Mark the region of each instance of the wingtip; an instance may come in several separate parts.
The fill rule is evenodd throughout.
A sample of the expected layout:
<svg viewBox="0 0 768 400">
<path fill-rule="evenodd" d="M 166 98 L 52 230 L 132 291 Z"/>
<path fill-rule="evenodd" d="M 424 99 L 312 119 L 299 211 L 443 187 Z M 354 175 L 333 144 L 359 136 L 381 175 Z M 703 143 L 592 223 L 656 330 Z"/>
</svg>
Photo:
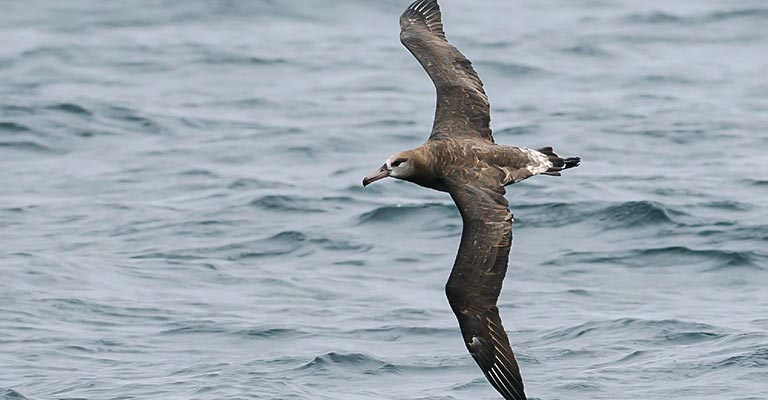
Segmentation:
<svg viewBox="0 0 768 400">
<path fill-rule="evenodd" d="M 434 14 L 438 14 L 439 17 L 440 9 L 439 5 L 436 0 L 418 0 L 411 4 L 404 12 L 403 16 L 417 17 L 421 17 L 427 19 Z"/>
<path fill-rule="evenodd" d="M 408 8 L 408 9 L 413 10 L 415 10 L 419 12 L 423 12 L 423 11 L 431 6 L 435 6 L 439 7 L 437 0 L 417 0 L 412 3 Z"/>
<path fill-rule="evenodd" d="M 401 16 L 401 26 L 407 22 L 421 21 L 425 24 L 428 30 L 444 37 L 443 25 L 442 25 L 440 8 L 437 0 L 417 0 L 410 5 Z"/>
</svg>

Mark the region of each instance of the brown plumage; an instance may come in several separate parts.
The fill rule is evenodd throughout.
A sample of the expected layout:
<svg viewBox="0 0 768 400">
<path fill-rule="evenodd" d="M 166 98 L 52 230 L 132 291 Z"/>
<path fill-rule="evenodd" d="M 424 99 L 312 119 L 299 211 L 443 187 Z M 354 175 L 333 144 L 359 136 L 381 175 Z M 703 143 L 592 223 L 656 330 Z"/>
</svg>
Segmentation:
<svg viewBox="0 0 768 400">
<path fill-rule="evenodd" d="M 491 384 L 506 400 L 526 400 L 520 371 L 501 321 L 497 304 L 507 266 L 512 237 L 513 218 L 504 195 L 506 186 L 538 174 L 559 175 L 561 171 L 579 165 L 579 157 L 561 159 L 550 147 L 535 149 L 499 145 L 494 142 L 490 125 L 490 106 L 481 81 L 469 60 L 446 40 L 437 0 L 417 0 L 400 16 L 401 40 L 426 70 L 436 87 L 437 99 L 434 123 L 428 141 L 418 148 L 397 153 L 390 157 L 380 169 L 363 179 L 363 186 L 388 176 L 406 180 L 422 186 L 449 193 L 459 210 L 464 224 L 459 250 L 446 287 L 446 292 L 450 305 L 456 316 L 467 348 Z"/>
</svg>

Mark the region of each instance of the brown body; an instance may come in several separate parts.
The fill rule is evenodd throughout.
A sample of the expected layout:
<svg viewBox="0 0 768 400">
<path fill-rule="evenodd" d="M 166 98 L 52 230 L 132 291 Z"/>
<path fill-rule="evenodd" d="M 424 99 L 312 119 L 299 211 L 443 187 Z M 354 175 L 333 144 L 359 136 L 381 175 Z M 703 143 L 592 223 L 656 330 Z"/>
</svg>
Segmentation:
<svg viewBox="0 0 768 400">
<path fill-rule="evenodd" d="M 418 185 L 444 192 L 449 192 L 446 182 L 451 181 L 472 183 L 487 187 L 498 185 L 505 186 L 525 179 L 533 175 L 529 167 L 533 165 L 537 167 L 541 160 L 532 159 L 528 154 L 532 149 L 501 145 L 473 138 L 442 138 L 432 140 L 417 148 L 399 153 L 415 166 L 415 173 L 409 176 L 407 180 Z"/>
<path fill-rule="evenodd" d="M 560 158 L 549 146 L 538 150 L 495 144 L 490 126 L 490 106 L 481 81 L 468 59 L 446 41 L 437 0 L 416 0 L 401 17 L 401 40 L 426 70 L 436 87 L 437 99 L 434 124 L 428 141 L 420 147 L 394 154 L 375 172 L 364 178 L 363 186 L 387 177 L 406 180 L 427 188 L 449 193 L 463 218 L 463 230 L 458 253 L 445 289 L 450 305 L 456 316 L 467 348 L 493 387 L 507 400 L 525 400 L 524 386 L 519 369 L 500 318 L 497 303 L 507 268 L 512 236 L 513 219 L 504 195 L 506 186 L 538 174 L 559 175 L 562 170 L 578 166 L 580 158 Z"/>
</svg>

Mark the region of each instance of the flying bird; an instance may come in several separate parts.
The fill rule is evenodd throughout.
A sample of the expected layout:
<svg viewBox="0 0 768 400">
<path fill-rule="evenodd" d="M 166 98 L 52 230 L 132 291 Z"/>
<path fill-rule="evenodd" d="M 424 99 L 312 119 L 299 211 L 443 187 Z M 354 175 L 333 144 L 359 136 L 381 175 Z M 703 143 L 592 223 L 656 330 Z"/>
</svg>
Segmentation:
<svg viewBox="0 0 768 400">
<path fill-rule="evenodd" d="M 507 400 L 526 400 L 522 377 L 500 317 L 497 302 L 506 272 L 512 237 L 513 218 L 504 195 L 506 186 L 540 174 L 559 176 L 563 170 L 579 166 L 579 157 L 561 158 L 549 147 L 534 149 L 496 144 L 491 133 L 489 102 L 480 79 L 469 60 L 446 40 L 437 0 L 416 0 L 400 17 L 400 40 L 425 69 L 436 87 L 437 99 L 433 126 L 428 141 L 417 148 L 395 153 L 376 171 L 362 179 L 365 186 L 389 176 L 450 194 L 462 217 L 463 229 L 458 253 L 445 289 L 449 303 L 457 318 L 466 347 L 492 386 Z"/>
</svg>

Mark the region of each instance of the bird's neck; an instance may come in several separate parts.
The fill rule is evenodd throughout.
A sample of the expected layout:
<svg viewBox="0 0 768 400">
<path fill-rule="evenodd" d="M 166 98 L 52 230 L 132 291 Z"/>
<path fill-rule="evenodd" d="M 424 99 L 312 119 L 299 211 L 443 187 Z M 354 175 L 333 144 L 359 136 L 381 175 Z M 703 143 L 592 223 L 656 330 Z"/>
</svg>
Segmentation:
<svg viewBox="0 0 768 400">
<path fill-rule="evenodd" d="M 429 142 L 419 147 L 409 151 L 409 159 L 413 161 L 415 173 L 407 180 L 418 185 L 432 189 L 445 192 L 447 190 L 441 178 L 441 173 L 437 150 Z"/>
</svg>

